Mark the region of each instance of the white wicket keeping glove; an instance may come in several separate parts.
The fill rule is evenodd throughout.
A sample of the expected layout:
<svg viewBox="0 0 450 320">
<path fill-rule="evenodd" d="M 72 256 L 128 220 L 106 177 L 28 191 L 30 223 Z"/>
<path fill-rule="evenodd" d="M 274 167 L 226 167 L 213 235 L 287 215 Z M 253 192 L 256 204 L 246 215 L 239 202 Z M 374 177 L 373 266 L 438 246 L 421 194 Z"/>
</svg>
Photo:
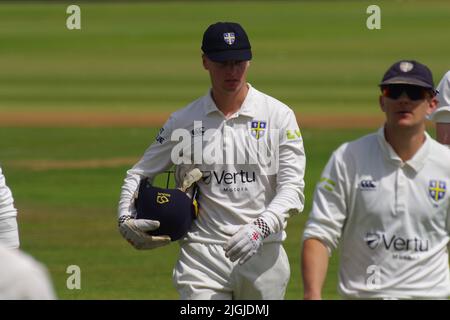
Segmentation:
<svg viewBox="0 0 450 320">
<path fill-rule="evenodd" d="M 140 219 L 133 219 L 131 216 L 128 215 L 119 217 L 119 230 L 121 234 L 134 248 L 139 249 L 152 249 L 166 245 L 171 242 L 171 238 L 168 236 L 152 236 L 147 234 L 146 232 L 155 230 L 159 228 L 159 221 L 154 220 Z"/>
<path fill-rule="evenodd" d="M 197 168 L 195 168 L 191 170 L 187 172 L 186 172 L 183 178 L 182 184 L 180 188 L 179 189 L 184 192 L 188 192 L 187 191 L 191 186 L 202 178 L 202 172 Z"/>
<path fill-rule="evenodd" d="M 266 222 L 261 218 L 257 218 L 254 222 L 241 226 L 230 226 L 222 227 L 222 230 L 226 233 L 232 236 L 224 246 L 225 256 L 229 258 L 233 262 L 239 259 L 239 264 L 243 264 L 251 258 L 258 250 L 262 246 L 264 238 L 265 238 L 270 234 L 270 230 Z"/>
</svg>

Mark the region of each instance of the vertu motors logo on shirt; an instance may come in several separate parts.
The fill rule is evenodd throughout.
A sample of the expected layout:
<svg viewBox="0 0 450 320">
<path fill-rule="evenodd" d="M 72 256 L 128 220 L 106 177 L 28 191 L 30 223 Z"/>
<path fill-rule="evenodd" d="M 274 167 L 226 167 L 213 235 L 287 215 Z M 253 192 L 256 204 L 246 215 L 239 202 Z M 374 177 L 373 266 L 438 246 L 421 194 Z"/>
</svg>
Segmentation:
<svg viewBox="0 0 450 320">
<path fill-rule="evenodd" d="M 366 235 L 366 237 L 364 239 L 370 249 L 374 249 L 377 248 L 380 243 L 381 239 L 381 234 L 377 233 L 368 232 Z"/>
<path fill-rule="evenodd" d="M 430 241 L 427 239 L 422 239 L 417 236 L 406 238 L 395 234 L 390 236 L 383 232 L 367 232 L 364 238 L 364 240 L 369 248 L 373 250 L 379 248 L 380 248 L 397 252 L 409 252 L 407 251 L 416 252 L 425 252 L 429 250 L 430 246 Z"/>
</svg>

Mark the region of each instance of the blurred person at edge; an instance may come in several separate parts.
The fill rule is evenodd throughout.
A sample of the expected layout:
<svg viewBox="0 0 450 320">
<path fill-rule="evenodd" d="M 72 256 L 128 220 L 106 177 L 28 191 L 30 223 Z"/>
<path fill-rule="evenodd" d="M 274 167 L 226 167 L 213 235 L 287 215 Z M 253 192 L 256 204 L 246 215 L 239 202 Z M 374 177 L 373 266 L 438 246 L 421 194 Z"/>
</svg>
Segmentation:
<svg viewBox="0 0 450 320">
<path fill-rule="evenodd" d="M 437 92 L 438 105 L 437 109 L 430 115 L 429 119 L 433 121 L 436 125 L 436 137 L 439 142 L 446 145 L 450 148 L 450 71 L 448 71 L 441 80 L 437 88 L 438 94 Z"/>
</svg>

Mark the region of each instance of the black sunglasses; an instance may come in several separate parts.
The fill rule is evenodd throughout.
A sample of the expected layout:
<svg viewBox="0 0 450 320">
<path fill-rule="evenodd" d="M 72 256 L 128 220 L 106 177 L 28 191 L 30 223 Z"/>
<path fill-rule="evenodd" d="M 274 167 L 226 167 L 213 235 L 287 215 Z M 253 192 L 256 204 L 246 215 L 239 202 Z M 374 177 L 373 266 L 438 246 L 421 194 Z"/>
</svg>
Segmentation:
<svg viewBox="0 0 450 320">
<path fill-rule="evenodd" d="M 410 99 L 415 101 L 425 99 L 429 93 L 430 97 L 434 96 L 433 91 L 429 89 L 423 87 L 411 85 L 391 85 L 387 86 L 383 86 L 381 89 L 384 96 L 393 99 L 397 99 L 401 96 L 404 91 Z"/>
</svg>

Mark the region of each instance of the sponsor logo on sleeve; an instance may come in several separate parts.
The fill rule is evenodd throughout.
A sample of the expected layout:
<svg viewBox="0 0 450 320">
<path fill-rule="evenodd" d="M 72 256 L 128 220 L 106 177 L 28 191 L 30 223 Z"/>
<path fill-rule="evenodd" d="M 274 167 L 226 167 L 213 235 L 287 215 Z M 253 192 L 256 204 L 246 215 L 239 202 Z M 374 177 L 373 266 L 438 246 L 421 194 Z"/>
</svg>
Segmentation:
<svg viewBox="0 0 450 320">
<path fill-rule="evenodd" d="M 286 130 L 286 137 L 288 141 L 291 140 L 301 140 L 302 138 L 301 131 L 298 129 L 294 129 L 296 130 Z"/>
<path fill-rule="evenodd" d="M 319 182 L 319 186 L 324 189 L 330 192 L 333 192 L 336 185 L 336 183 L 332 180 L 328 178 L 324 177 L 322 177 Z"/>
<path fill-rule="evenodd" d="M 163 136 L 163 134 L 165 130 L 164 128 L 161 128 L 159 131 L 158 135 L 156 137 L 156 141 L 161 144 L 163 144 L 166 139 Z"/>
</svg>

